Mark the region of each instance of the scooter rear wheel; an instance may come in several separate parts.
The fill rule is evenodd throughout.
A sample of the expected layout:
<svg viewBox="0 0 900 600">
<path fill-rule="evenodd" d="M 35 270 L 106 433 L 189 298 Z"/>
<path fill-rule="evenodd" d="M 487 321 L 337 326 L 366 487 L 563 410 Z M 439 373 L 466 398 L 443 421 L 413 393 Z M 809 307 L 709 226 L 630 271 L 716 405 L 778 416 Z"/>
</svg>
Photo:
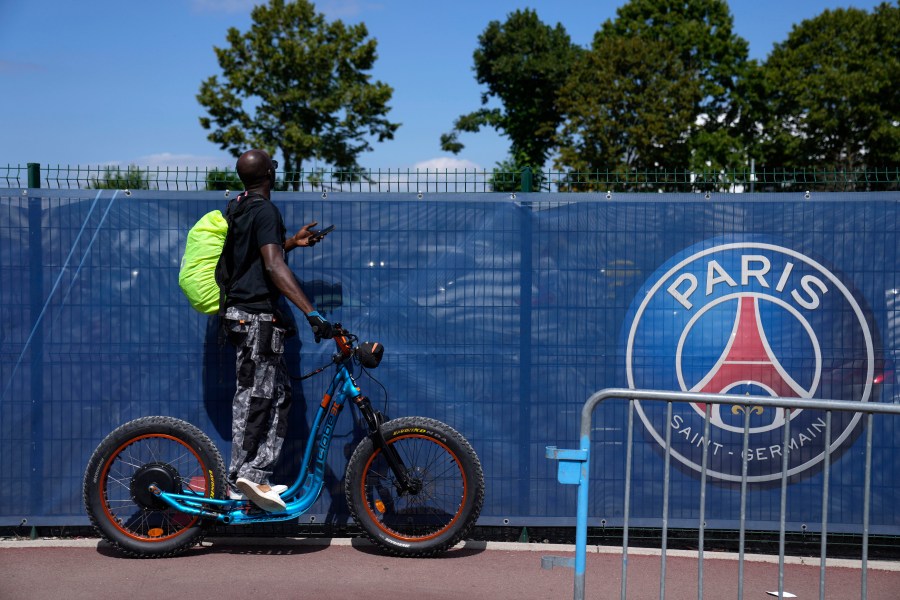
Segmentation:
<svg viewBox="0 0 900 600">
<path fill-rule="evenodd" d="M 83 484 L 83 500 L 91 522 L 102 537 L 121 552 L 133 557 L 166 557 L 179 553 L 202 541 L 205 522 L 199 517 L 173 509 L 151 491 L 151 485 L 170 493 L 195 494 L 200 498 L 222 498 L 225 490 L 225 468 L 221 455 L 208 436 L 191 424 L 174 418 L 154 416 L 137 419 L 121 426 L 108 435 L 95 450 L 88 464 Z"/>
</svg>

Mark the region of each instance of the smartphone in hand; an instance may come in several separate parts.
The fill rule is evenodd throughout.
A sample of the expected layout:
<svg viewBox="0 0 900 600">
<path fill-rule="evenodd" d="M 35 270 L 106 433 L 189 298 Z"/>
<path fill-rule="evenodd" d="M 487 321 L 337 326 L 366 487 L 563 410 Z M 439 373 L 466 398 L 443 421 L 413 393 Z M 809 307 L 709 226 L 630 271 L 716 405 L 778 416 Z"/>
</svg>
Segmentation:
<svg viewBox="0 0 900 600">
<path fill-rule="evenodd" d="M 323 229 L 315 232 L 310 236 L 311 241 L 317 242 L 322 240 L 327 234 L 331 232 L 335 229 L 335 225 L 331 225 Z"/>
</svg>

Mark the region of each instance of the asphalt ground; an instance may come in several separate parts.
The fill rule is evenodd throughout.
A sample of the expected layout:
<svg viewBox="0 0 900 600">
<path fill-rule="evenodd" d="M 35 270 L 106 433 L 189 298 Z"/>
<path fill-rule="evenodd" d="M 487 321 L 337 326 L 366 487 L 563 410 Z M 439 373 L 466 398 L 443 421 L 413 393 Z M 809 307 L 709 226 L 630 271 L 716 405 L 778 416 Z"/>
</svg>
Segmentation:
<svg viewBox="0 0 900 600">
<path fill-rule="evenodd" d="M 504 600 L 572 598 L 574 573 L 568 568 L 542 569 L 542 556 L 574 557 L 574 546 L 536 543 L 466 542 L 437 558 L 417 559 L 389 557 L 361 539 L 229 538 L 210 539 L 178 557 L 166 559 L 128 559 L 97 539 L 22 540 L 0 541 L 0 600 L 89 599 L 161 600 L 166 598 L 259 599 L 346 599 L 373 598 L 445 600 L 467 599 Z M 621 598 L 622 549 L 589 545 L 586 570 L 586 599 Z M 660 599 L 660 552 L 633 547 L 628 556 L 627 599 Z M 703 599 L 738 598 L 738 562 L 734 554 L 705 552 L 704 557 Z M 669 550 L 666 561 L 666 598 L 678 600 L 698 598 L 698 563 L 696 551 Z M 778 557 L 747 554 L 744 565 L 743 599 L 765 599 L 778 589 Z M 861 598 L 861 573 L 859 560 L 830 559 L 826 571 L 826 598 L 841 600 Z M 819 598 L 819 558 L 787 557 L 784 575 L 784 590 L 800 598 Z M 869 561 L 868 600 L 900 600 L 900 562 Z"/>
</svg>

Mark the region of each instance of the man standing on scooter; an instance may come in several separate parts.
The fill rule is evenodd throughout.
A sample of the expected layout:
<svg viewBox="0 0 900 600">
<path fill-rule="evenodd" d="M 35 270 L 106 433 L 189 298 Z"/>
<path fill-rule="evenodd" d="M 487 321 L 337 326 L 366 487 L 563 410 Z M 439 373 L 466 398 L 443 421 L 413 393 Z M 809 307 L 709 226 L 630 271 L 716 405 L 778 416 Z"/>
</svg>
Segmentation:
<svg viewBox="0 0 900 600">
<path fill-rule="evenodd" d="M 236 169 L 246 191 L 230 203 L 226 212 L 229 229 L 216 277 L 225 294 L 224 325 L 227 338 L 237 348 L 236 369 L 237 386 L 232 409 L 232 447 L 228 475 L 231 497 L 237 497 L 239 491 L 265 511 L 278 512 L 286 508 L 280 494 L 286 486 L 270 486 L 269 478 L 280 455 L 287 428 L 287 416 L 291 403 L 291 384 L 283 355 L 285 338 L 297 332 L 277 307 L 283 295 L 302 311 L 311 326 L 317 342 L 332 337 L 332 326 L 316 310 L 299 285 L 285 261 L 285 254 L 295 248 L 312 246 L 323 237 L 310 229 L 317 223 L 309 223 L 288 239 L 280 211 L 271 201 L 271 193 L 275 185 L 277 163 L 263 150 L 254 149 L 242 154 L 237 162 Z"/>
</svg>

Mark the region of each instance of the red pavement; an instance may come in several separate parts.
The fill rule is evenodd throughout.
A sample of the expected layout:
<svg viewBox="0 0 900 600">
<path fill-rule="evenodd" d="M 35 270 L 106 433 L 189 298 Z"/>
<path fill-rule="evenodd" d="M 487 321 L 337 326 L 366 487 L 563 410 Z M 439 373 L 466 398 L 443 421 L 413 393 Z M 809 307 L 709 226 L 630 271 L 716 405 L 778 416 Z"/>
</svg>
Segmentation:
<svg viewBox="0 0 900 600">
<path fill-rule="evenodd" d="M 468 543 L 434 559 L 389 558 L 364 542 L 347 540 L 241 539 L 214 540 L 173 559 L 140 560 L 123 558 L 95 540 L 61 541 L 58 548 L 41 541 L 0 542 L 0 600 L 86 599 L 158 600 L 180 598 L 226 599 L 345 599 L 376 598 L 431 600 L 482 599 L 488 600 L 565 599 L 573 597 L 573 570 L 565 568 L 541 569 L 541 556 L 574 556 L 573 546 L 531 544 Z M 590 599 L 620 598 L 621 554 L 610 548 L 587 554 L 586 597 Z M 635 554 L 628 557 L 628 599 L 659 599 L 659 556 Z M 667 557 L 666 599 L 697 599 L 697 559 L 679 554 Z M 704 599 L 737 598 L 738 562 L 708 557 L 704 562 Z M 771 599 L 765 592 L 778 589 L 778 563 L 745 561 L 744 599 Z M 900 596 L 900 572 L 896 563 L 871 563 L 868 577 L 868 600 L 898 600 Z M 859 563 L 854 567 L 836 566 L 827 568 L 827 599 L 847 600 L 861 597 Z M 787 565 L 784 590 L 806 599 L 818 599 L 818 559 L 811 559 L 812 565 Z"/>
</svg>

